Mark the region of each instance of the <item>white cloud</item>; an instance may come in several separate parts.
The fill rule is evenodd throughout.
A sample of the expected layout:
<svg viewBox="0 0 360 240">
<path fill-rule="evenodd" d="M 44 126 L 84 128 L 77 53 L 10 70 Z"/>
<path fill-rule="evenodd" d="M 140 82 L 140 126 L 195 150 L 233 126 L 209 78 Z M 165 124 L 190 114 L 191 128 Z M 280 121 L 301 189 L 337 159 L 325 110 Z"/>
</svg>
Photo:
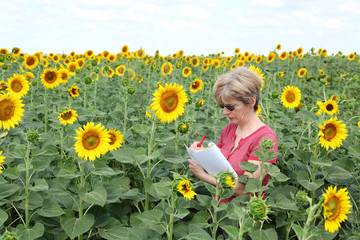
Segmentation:
<svg viewBox="0 0 360 240">
<path fill-rule="evenodd" d="M 255 0 L 257 1 L 253 1 L 253 5 L 259 6 L 262 5 L 260 6 L 265 6 L 269 7 L 278 8 L 284 6 L 284 4 L 282 0 Z"/>
</svg>

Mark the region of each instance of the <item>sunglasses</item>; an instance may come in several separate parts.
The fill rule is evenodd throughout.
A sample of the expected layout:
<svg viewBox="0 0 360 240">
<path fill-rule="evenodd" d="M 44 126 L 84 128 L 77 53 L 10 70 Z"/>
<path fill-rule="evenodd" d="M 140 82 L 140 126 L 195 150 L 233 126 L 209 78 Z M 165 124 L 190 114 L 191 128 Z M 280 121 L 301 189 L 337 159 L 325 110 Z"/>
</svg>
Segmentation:
<svg viewBox="0 0 360 240">
<path fill-rule="evenodd" d="M 232 106 L 234 105 L 219 105 L 220 108 L 225 108 L 229 110 L 230 111 L 236 110 L 234 109 L 240 104 L 236 105 Z"/>
</svg>

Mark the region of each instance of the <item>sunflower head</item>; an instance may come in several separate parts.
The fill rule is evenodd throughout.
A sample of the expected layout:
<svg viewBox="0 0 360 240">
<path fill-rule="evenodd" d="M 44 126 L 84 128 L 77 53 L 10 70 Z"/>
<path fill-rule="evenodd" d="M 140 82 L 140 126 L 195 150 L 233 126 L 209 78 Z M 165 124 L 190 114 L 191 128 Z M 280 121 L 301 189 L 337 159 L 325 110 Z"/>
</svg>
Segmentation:
<svg viewBox="0 0 360 240">
<path fill-rule="evenodd" d="M 108 132 L 110 136 L 110 140 L 109 145 L 110 143 L 109 150 L 111 151 L 116 150 L 120 148 L 121 148 L 123 141 L 123 134 L 121 134 L 121 132 L 115 129 L 109 129 Z"/>
<path fill-rule="evenodd" d="M 298 72 L 298 76 L 301 78 L 305 76 L 307 71 L 306 68 L 300 68 Z"/>
<path fill-rule="evenodd" d="M 27 94 L 27 93 L 29 90 L 29 85 L 30 85 L 29 81 L 27 81 L 24 75 L 22 75 L 14 74 L 13 77 L 10 78 L 9 77 L 7 87 L 8 85 L 8 91 L 12 94 L 20 98 Z"/>
<path fill-rule="evenodd" d="M 235 186 L 235 178 L 233 174 L 233 173 L 227 171 L 225 172 L 221 172 L 219 177 L 219 181 L 220 185 L 223 189 L 233 189 Z"/>
<path fill-rule="evenodd" d="M 108 152 L 110 145 L 111 140 L 110 135 L 106 129 L 100 123 L 96 125 L 92 122 L 88 122 L 87 124 L 82 127 L 78 130 L 76 130 L 77 137 L 74 138 L 78 141 L 75 144 L 75 150 L 80 158 L 87 160 L 94 161 L 95 159 Z"/>
<path fill-rule="evenodd" d="M 342 140 L 344 140 L 347 136 L 347 130 L 345 129 L 346 125 L 341 123 L 343 122 L 341 121 L 337 121 L 337 117 L 334 117 L 329 120 L 325 121 L 323 125 L 319 125 L 320 130 L 318 134 L 319 138 L 319 144 L 321 144 L 321 146 L 326 148 L 327 151 L 330 146 L 333 150 L 342 145 Z"/>
<path fill-rule="evenodd" d="M 76 118 L 78 115 L 75 110 L 67 110 L 63 112 L 58 115 L 59 120 L 63 125 L 72 124 L 76 121 L 77 118 Z"/>
<path fill-rule="evenodd" d="M 51 89 L 56 87 L 63 82 L 63 81 L 57 69 L 52 69 L 46 68 L 41 76 L 41 81 L 45 88 L 51 88 Z"/>
<path fill-rule="evenodd" d="M 325 102 L 322 106 L 322 111 L 326 113 L 326 114 L 333 115 L 339 113 L 338 107 L 337 103 L 333 100 L 329 100 Z"/>
<path fill-rule="evenodd" d="M 253 198 L 252 196 L 248 205 L 250 215 L 253 221 L 256 222 L 266 221 L 270 220 L 268 217 L 269 212 L 270 214 L 270 209 L 268 205 L 266 204 L 266 200 L 264 199 L 260 196 L 254 196 Z"/>
<path fill-rule="evenodd" d="M 176 183 L 177 181 L 176 188 L 177 188 L 177 192 L 181 193 L 183 196 L 185 198 L 189 200 L 193 199 L 196 194 L 192 189 L 191 186 L 190 181 L 186 179 L 181 179 L 179 180 L 175 180 Z"/>
<path fill-rule="evenodd" d="M 190 86 L 190 91 L 194 93 L 195 93 L 200 90 L 202 89 L 203 85 L 203 81 L 200 79 L 195 79 Z"/>
<path fill-rule="evenodd" d="M 343 188 L 338 191 L 336 185 L 335 187 L 329 186 L 325 193 L 322 195 L 324 198 L 324 202 L 322 203 L 323 209 L 323 214 L 325 222 L 325 230 L 333 233 L 341 227 L 340 223 L 344 222 L 347 218 L 347 214 L 351 214 L 350 210 L 351 206 L 349 199 L 348 193 L 346 188 Z"/>
<path fill-rule="evenodd" d="M 75 86 L 71 86 L 68 90 L 68 91 L 70 95 L 70 96 L 74 98 L 79 97 L 79 87 Z"/>
<path fill-rule="evenodd" d="M 281 96 L 281 100 L 283 104 L 285 107 L 290 109 L 295 108 L 300 104 L 301 96 L 300 89 L 299 89 L 296 87 L 290 86 L 286 86 L 283 90 L 283 92 Z"/>
<path fill-rule="evenodd" d="M 22 108 L 24 105 L 21 99 L 9 93 L 1 95 L 0 96 L 0 128 L 2 128 L 8 130 L 15 127 L 15 125 L 18 125 L 21 120 L 21 118 L 24 114 L 23 115 L 24 109 Z"/>
<path fill-rule="evenodd" d="M 175 83 L 174 85 L 165 83 L 165 87 L 159 85 L 159 89 L 154 93 L 153 103 L 150 106 L 151 109 L 155 111 L 155 115 L 159 118 L 161 122 L 171 122 L 179 117 L 178 116 L 183 114 L 184 110 L 184 105 L 188 100 L 187 96 L 183 89 L 183 87 L 178 85 Z"/>
<path fill-rule="evenodd" d="M 190 127 L 188 122 L 184 121 L 180 122 L 178 126 L 178 130 L 180 133 L 185 134 L 189 131 Z"/>
</svg>

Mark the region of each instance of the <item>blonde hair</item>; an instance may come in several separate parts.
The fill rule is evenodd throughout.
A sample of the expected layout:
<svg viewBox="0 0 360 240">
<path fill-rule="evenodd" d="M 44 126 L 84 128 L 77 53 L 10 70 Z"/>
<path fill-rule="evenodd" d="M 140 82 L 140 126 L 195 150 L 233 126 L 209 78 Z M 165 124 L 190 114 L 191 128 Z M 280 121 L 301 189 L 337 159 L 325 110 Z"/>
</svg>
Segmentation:
<svg viewBox="0 0 360 240">
<path fill-rule="evenodd" d="M 224 102 L 229 102 L 232 98 L 240 101 L 247 105 L 250 103 L 252 98 L 256 96 L 256 101 L 254 107 L 255 112 L 258 108 L 258 104 L 260 96 L 260 91 L 262 82 L 262 78 L 255 72 L 247 68 L 243 67 L 237 67 L 236 69 L 219 77 L 215 84 L 213 88 L 213 95 L 216 101 L 220 105 L 224 105 Z"/>
</svg>

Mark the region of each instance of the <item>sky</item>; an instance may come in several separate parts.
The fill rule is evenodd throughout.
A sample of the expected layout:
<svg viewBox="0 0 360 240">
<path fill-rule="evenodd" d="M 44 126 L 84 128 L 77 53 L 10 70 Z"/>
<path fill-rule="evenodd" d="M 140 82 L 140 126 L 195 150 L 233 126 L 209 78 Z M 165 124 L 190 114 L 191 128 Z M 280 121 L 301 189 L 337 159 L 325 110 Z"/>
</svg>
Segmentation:
<svg viewBox="0 0 360 240">
<path fill-rule="evenodd" d="M 278 43 L 282 45 L 281 51 L 293 51 L 300 47 L 307 53 L 313 46 L 316 50 L 320 48 L 327 49 L 328 54 L 360 52 L 360 0 L 218 0 L 31 0 L 0 0 L 0 48 L 8 48 L 19 47 L 23 53 L 32 54 L 36 52 L 66 54 L 74 51 L 79 54 L 91 49 L 97 54 L 105 50 L 115 54 L 121 51 L 122 46 L 127 45 L 132 52 L 143 48 L 146 54 L 153 55 L 157 49 L 163 57 L 183 50 L 185 55 L 207 55 L 220 52 L 233 56 L 235 48 L 240 48 L 240 51 L 266 55 L 275 49 Z"/>
</svg>

